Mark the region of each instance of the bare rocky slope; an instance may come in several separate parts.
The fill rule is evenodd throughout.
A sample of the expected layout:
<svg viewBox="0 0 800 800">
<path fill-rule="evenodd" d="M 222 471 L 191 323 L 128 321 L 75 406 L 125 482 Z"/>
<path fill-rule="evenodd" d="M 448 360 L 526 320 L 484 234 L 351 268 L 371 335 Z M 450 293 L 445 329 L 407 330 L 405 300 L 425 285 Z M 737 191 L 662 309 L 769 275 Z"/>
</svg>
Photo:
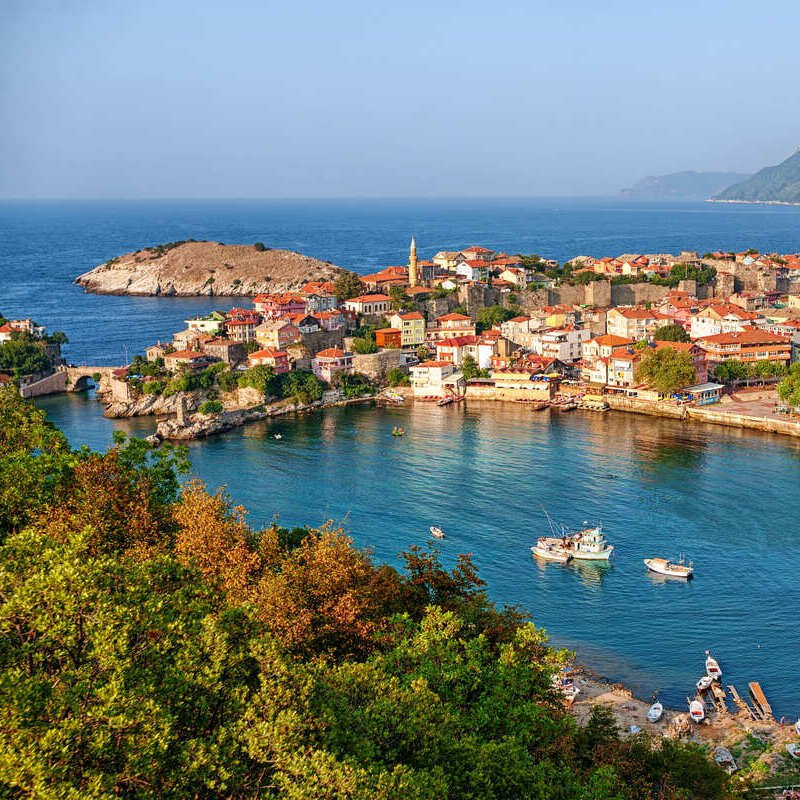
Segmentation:
<svg viewBox="0 0 800 800">
<path fill-rule="evenodd" d="M 76 278 L 76 282 L 90 292 L 105 294 L 155 296 L 248 296 L 259 293 L 296 289 L 308 281 L 334 280 L 342 271 L 338 266 L 291 251 L 265 248 L 258 245 L 227 245 L 216 242 L 185 241 L 156 246 L 113 258 Z"/>
</svg>

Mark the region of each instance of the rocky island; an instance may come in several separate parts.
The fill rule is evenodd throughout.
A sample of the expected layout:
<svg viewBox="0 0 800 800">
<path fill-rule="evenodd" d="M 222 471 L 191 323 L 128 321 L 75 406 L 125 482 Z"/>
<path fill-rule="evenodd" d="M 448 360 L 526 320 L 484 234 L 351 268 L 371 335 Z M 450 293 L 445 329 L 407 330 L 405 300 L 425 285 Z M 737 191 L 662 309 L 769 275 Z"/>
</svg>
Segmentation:
<svg viewBox="0 0 800 800">
<path fill-rule="evenodd" d="M 219 242 L 190 240 L 159 245 L 118 256 L 79 276 L 75 282 L 91 293 L 148 296 L 249 296 L 263 292 L 285 291 L 298 288 L 308 281 L 333 281 L 343 270 L 329 263 L 291 251 L 267 248 L 261 242 L 253 245 L 227 245 Z"/>
</svg>

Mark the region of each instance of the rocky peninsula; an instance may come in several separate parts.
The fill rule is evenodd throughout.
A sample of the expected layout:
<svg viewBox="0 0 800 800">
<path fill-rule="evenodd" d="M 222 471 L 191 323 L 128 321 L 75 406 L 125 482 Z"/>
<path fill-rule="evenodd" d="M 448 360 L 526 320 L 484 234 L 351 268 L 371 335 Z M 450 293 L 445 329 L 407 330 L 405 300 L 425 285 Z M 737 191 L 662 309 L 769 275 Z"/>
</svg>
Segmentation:
<svg viewBox="0 0 800 800">
<path fill-rule="evenodd" d="M 90 292 L 102 294 L 149 296 L 250 296 L 263 292 L 274 292 L 296 289 L 308 281 L 333 281 L 343 270 L 335 265 L 296 252 L 269 248 L 260 243 L 252 245 L 230 245 L 209 241 L 184 241 L 155 246 L 118 256 L 77 277 L 75 282 Z"/>
</svg>

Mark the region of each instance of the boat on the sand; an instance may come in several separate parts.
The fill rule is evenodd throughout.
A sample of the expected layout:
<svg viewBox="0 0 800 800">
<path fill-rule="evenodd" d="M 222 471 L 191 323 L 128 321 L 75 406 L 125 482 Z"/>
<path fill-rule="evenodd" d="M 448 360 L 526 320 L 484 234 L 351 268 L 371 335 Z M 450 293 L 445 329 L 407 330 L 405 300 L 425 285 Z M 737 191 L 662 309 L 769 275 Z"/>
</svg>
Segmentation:
<svg viewBox="0 0 800 800">
<path fill-rule="evenodd" d="M 646 717 L 649 722 L 654 723 L 658 722 L 661 718 L 663 714 L 663 706 L 660 702 L 656 701 L 651 705 L 646 714 Z"/>
<path fill-rule="evenodd" d="M 730 751 L 726 748 L 722 746 L 717 746 L 713 752 L 713 756 L 716 763 L 724 769 L 729 774 L 735 772 L 738 768 L 734 758 Z"/>
<path fill-rule="evenodd" d="M 683 558 L 677 562 L 673 562 L 662 558 L 650 558 L 643 561 L 649 570 L 655 573 L 671 577 L 687 579 L 693 577 L 693 563 L 690 561 L 687 566 Z"/>
<path fill-rule="evenodd" d="M 705 711 L 703 703 L 696 699 L 690 701 L 689 706 L 689 713 L 690 717 L 694 722 L 699 723 L 703 721 L 705 717 Z"/>
</svg>

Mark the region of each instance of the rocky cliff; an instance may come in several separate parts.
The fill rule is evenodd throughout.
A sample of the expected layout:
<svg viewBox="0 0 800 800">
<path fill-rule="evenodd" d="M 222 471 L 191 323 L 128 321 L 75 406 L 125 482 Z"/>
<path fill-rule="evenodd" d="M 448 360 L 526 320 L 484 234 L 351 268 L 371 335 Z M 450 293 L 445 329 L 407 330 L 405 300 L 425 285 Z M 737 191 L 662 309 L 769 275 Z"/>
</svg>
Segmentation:
<svg viewBox="0 0 800 800">
<path fill-rule="evenodd" d="M 342 271 L 339 267 L 292 251 L 270 249 L 260 245 L 227 245 L 216 242 L 185 241 L 151 247 L 114 258 L 77 277 L 76 282 L 90 292 L 105 294 L 157 296 L 193 296 L 204 295 L 227 296 L 248 296 L 263 292 L 281 291 L 298 288 L 306 282 L 334 280 Z"/>
</svg>

